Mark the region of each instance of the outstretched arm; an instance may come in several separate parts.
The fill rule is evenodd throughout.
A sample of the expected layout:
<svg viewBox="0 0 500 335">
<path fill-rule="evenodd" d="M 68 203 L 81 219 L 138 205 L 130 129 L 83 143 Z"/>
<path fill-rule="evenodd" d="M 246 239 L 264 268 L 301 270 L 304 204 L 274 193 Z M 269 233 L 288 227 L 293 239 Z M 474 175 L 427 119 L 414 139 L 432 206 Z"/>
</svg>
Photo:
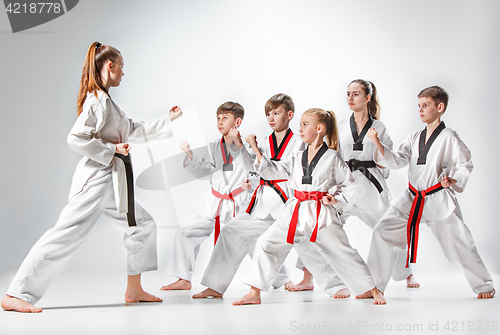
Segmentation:
<svg viewBox="0 0 500 335">
<path fill-rule="evenodd" d="M 148 121 L 134 122 L 130 119 L 131 129 L 128 140 L 133 143 L 145 143 L 148 141 L 152 141 L 162 139 L 167 139 L 173 137 L 173 132 L 171 122 L 182 116 L 182 110 L 177 106 L 173 106 L 169 113 Z"/>
</svg>

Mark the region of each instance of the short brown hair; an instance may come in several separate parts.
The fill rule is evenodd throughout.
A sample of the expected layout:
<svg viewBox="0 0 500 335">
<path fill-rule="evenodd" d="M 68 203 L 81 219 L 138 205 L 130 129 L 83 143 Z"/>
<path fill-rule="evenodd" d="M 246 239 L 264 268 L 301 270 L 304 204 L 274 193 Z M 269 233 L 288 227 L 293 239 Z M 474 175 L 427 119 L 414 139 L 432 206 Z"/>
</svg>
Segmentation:
<svg viewBox="0 0 500 335">
<path fill-rule="evenodd" d="M 276 94 L 269 99 L 266 103 L 265 108 L 265 113 L 266 115 L 273 110 L 283 105 L 288 113 L 289 109 L 290 110 L 294 112 L 295 108 L 294 103 L 291 97 L 285 94 L 281 93 L 277 94 Z"/>
<path fill-rule="evenodd" d="M 445 107 L 444 108 L 443 113 L 445 112 L 448 105 L 449 96 L 447 92 L 442 88 L 438 86 L 432 86 L 422 90 L 418 95 L 419 99 L 421 97 L 427 97 L 432 99 L 435 103 L 437 106 L 439 103 L 443 103 Z"/>
<path fill-rule="evenodd" d="M 242 105 L 236 102 L 228 101 L 218 107 L 216 115 L 229 113 L 233 115 L 235 119 L 239 118 L 243 119 L 244 117 L 244 109 Z"/>
</svg>

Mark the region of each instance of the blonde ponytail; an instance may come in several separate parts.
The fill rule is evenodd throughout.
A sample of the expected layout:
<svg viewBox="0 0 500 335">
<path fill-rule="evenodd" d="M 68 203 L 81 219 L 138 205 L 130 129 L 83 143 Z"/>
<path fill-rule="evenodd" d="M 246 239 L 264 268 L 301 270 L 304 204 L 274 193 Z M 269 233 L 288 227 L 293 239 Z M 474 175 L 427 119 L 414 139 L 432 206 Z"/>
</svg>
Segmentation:
<svg viewBox="0 0 500 335">
<path fill-rule="evenodd" d="M 330 148 L 338 151 L 338 130 L 336 117 L 334 111 L 326 111 L 322 109 L 318 108 L 313 108 L 303 112 L 308 114 L 312 114 L 316 117 L 317 121 L 325 126 L 326 131 L 324 136 L 326 137 L 328 146 Z"/>
</svg>

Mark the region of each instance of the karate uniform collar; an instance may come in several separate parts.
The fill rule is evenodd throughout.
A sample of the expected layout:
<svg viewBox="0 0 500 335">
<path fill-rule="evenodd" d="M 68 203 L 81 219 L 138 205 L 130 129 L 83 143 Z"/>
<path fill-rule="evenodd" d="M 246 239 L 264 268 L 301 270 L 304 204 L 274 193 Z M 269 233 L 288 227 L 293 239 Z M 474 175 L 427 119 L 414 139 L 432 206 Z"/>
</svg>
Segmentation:
<svg viewBox="0 0 500 335">
<path fill-rule="evenodd" d="M 276 136 L 274 131 L 270 137 L 269 136 L 271 155 L 271 160 L 279 161 L 281 158 L 293 134 L 292 130 L 289 128 L 286 133 L 279 146 L 278 147 Z"/>
<path fill-rule="evenodd" d="M 438 136 L 446 127 L 444 121 L 441 121 L 441 122 L 438 126 L 433 132 L 426 143 L 425 141 L 427 133 L 427 127 L 421 132 L 419 140 L 419 155 L 417 161 L 417 165 L 425 165 L 428 152 L 429 152 L 430 148 L 435 140 Z"/>
<path fill-rule="evenodd" d="M 308 154 L 309 144 L 307 147 L 303 152 L 302 155 L 302 167 L 303 171 L 302 184 L 312 184 L 312 173 L 315 167 L 320 159 L 328 149 L 328 147 L 324 141 L 323 144 L 316 154 L 312 160 L 310 164 L 308 164 Z"/>
<path fill-rule="evenodd" d="M 368 114 L 369 118 L 365 124 L 360 134 L 358 135 L 353 113 L 350 118 L 350 125 L 352 137 L 354 142 L 353 147 L 353 151 L 362 151 L 363 149 L 363 145 L 362 143 L 367 132 L 373 124 L 373 120 L 370 114 L 369 116 Z"/>
</svg>

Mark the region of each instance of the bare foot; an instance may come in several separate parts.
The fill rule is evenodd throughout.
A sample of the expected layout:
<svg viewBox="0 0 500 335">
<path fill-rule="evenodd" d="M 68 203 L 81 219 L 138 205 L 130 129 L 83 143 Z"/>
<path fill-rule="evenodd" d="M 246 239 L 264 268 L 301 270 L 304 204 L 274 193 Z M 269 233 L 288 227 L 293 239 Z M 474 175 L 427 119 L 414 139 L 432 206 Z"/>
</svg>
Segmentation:
<svg viewBox="0 0 500 335">
<path fill-rule="evenodd" d="M 377 305 L 385 305 L 386 303 L 386 301 L 384 297 L 382 292 L 376 287 L 371 290 L 372 295 L 374 299 L 374 304 Z"/>
<path fill-rule="evenodd" d="M 287 290 L 291 292 L 306 291 L 313 290 L 314 288 L 313 278 L 312 277 L 308 278 L 304 277 L 304 279 L 300 282 L 298 284 L 294 285 Z"/>
<path fill-rule="evenodd" d="M 187 280 L 183 279 L 179 279 L 179 280 L 173 283 L 166 286 L 161 287 L 161 290 L 165 291 L 166 290 L 190 290 L 191 288 L 191 282 Z"/>
<path fill-rule="evenodd" d="M 333 298 L 340 298 L 338 299 L 344 298 L 348 298 L 351 294 L 350 290 L 347 287 L 336 292 L 333 296 Z"/>
<path fill-rule="evenodd" d="M 493 298 L 496 292 L 495 293 L 495 289 L 491 290 L 493 291 L 487 292 L 479 293 L 477 297 L 479 299 L 489 299 Z M 1 302 L 3 303 L 3 301 Z M 3 304 L 2 305 L 3 308 Z"/>
<path fill-rule="evenodd" d="M 21 299 L 7 295 L 2 299 L 1 304 L 1 306 L 4 310 L 9 311 L 16 311 L 24 313 L 38 313 L 42 312 L 42 309 L 34 306 L 31 304 Z"/>
<path fill-rule="evenodd" d="M 138 291 L 127 291 L 125 294 L 125 300 L 127 303 L 140 302 L 160 302 L 164 301 L 160 298 L 150 294 L 142 290 Z"/>
<path fill-rule="evenodd" d="M 237 300 L 231 303 L 235 306 L 240 305 L 257 304 L 261 304 L 260 292 L 261 290 L 256 288 L 252 286 L 249 293 L 238 300 Z"/>
<path fill-rule="evenodd" d="M 384 297 L 383 298 L 383 293 L 376 287 L 372 289 L 371 290 L 356 296 L 355 298 L 358 299 L 366 299 L 373 298 L 374 300 L 374 304 L 377 305 L 385 305 L 386 301 Z"/>
<path fill-rule="evenodd" d="M 208 288 L 203 291 L 199 293 L 193 295 L 192 298 L 195 299 L 214 298 L 222 298 L 223 296 L 224 295 L 212 289 Z"/>
<path fill-rule="evenodd" d="M 356 296 L 355 299 L 368 299 L 373 298 L 373 295 L 371 291 L 368 291 L 366 292 Z"/>
<path fill-rule="evenodd" d="M 287 290 L 291 290 L 289 289 L 293 287 L 296 285 L 292 282 L 294 281 L 290 281 L 284 285 L 284 289 Z"/>
<path fill-rule="evenodd" d="M 420 285 L 415 279 L 412 273 L 411 275 L 406 278 L 406 283 L 408 288 L 419 288 L 420 286 Z"/>
</svg>

